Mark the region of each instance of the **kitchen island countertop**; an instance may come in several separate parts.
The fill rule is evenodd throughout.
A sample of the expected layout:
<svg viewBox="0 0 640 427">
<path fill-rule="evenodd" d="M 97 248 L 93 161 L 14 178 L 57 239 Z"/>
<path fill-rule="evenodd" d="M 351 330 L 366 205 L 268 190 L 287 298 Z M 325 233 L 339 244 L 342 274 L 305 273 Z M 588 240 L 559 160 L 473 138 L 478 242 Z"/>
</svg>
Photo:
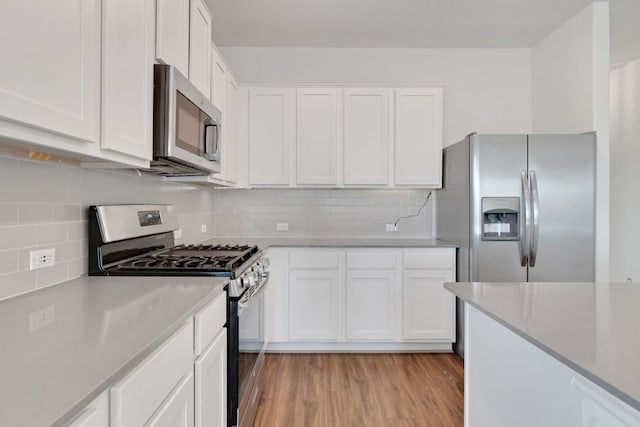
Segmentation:
<svg viewBox="0 0 640 427">
<path fill-rule="evenodd" d="M 591 283 L 446 283 L 444 287 L 470 305 L 488 316 L 637 410 L 640 410 L 640 343 L 637 333 L 640 322 L 640 312 L 637 307 L 640 296 L 640 285 L 632 283 L 595 284 Z"/>
<path fill-rule="evenodd" d="M 138 364 L 201 308 L 222 292 L 227 279 L 206 277 L 83 277 L 6 300 L 0 302 L 0 426 L 31 426 L 62 425 Z"/>
<path fill-rule="evenodd" d="M 408 237 L 334 237 L 262 237 L 258 238 L 246 237 L 219 237 L 204 243 L 219 244 L 254 244 L 264 249 L 271 247 L 384 247 L 425 248 L 438 247 L 455 248 L 457 246 L 440 239 L 430 238 Z"/>
</svg>

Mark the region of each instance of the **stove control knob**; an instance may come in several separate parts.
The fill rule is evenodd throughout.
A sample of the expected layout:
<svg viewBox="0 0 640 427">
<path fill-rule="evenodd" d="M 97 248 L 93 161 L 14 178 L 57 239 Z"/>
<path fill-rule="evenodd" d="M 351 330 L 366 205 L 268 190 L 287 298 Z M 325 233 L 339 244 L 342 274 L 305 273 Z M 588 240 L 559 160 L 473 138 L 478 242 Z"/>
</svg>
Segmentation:
<svg viewBox="0 0 640 427">
<path fill-rule="evenodd" d="M 252 287 L 256 285 L 257 283 L 257 274 L 255 271 L 251 271 L 247 273 L 247 274 L 249 286 Z"/>
</svg>

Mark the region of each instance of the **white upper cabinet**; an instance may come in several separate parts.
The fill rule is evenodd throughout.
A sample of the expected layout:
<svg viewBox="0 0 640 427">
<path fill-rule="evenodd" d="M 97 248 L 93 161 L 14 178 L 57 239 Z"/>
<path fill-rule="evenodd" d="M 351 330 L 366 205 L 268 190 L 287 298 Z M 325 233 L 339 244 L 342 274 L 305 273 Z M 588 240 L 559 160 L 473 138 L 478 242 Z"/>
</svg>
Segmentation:
<svg viewBox="0 0 640 427">
<path fill-rule="evenodd" d="M 390 135 L 389 125 L 391 114 L 389 106 L 389 88 L 346 88 L 344 92 L 343 157 L 344 185 L 385 185 L 389 183 Z"/>
<path fill-rule="evenodd" d="M 211 83 L 211 102 L 219 109 L 223 112 L 223 121 L 226 108 L 228 71 L 227 67 L 222 57 L 217 50 L 215 46 L 212 45 L 212 60 Z"/>
<path fill-rule="evenodd" d="M 248 132 L 249 154 L 249 184 L 281 186 L 289 184 L 290 176 L 290 153 L 294 122 L 293 118 L 295 98 L 295 90 L 287 88 L 251 88 L 249 92 L 249 127 Z"/>
<path fill-rule="evenodd" d="M 395 91 L 395 185 L 441 187 L 442 139 L 442 88 L 402 88 Z"/>
<path fill-rule="evenodd" d="M 145 0 L 133 2 L 127 0 L 102 0 L 102 23 L 102 132 L 101 145 L 103 149 L 111 150 L 143 159 L 150 160 L 152 155 L 152 143 L 153 73 L 155 28 L 155 0 Z"/>
<path fill-rule="evenodd" d="M 265 108 L 266 112 L 256 116 L 254 93 L 268 93 L 274 96 L 282 95 L 285 88 L 249 88 L 249 112 L 241 115 L 246 124 L 240 128 L 249 133 L 248 155 L 250 160 L 249 170 L 249 185 L 304 187 L 362 187 L 385 188 L 404 187 L 441 188 L 442 134 L 442 88 L 420 87 L 393 88 L 389 87 L 334 88 L 328 87 L 302 87 L 287 89 L 296 92 L 292 145 L 282 146 L 289 143 L 289 130 L 272 124 L 269 130 L 275 133 L 273 138 L 264 138 L 259 145 L 251 144 L 257 126 L 265 126 L 263 119 L 267 114 L 276 115 L 284 107 L 277 105 Z M 277 161 L 270 176 L 258 175 L 251 169 L 255 167 L 271 168 L 270 164 L 257 166 L 252 160 L 262 159 L 265 152 L 270 152 L 269 146 L 281 156 L 292 156 L 291 166 L 293 173 L 278 168 L 289 167 L 288 162 Z M 263 161 L 274 160 L 270 156 Z M 269 112 L 269 108 L 277 110 Z"/>
<path fill-rule="evenodd" d="M 223 117 L 225 127 L 223 130 L 223 152 L 224 159 L 222 163 L 223 174 L 226 181 L 234 182 L 238 182 L 238 170 L 240 166 L 238 161 L 239 121 L 239 87 L 232 75 L 229 73 L 227 81 L 227 107 Z"/>
<path fill-rule="evenodd" d="M 297 92 L 296 149 L 296 183 L 300 185 L 337 185 L 338 116 L 337 111 L 337 90 L 333 88 L 298 88 Z"/>
<path fill-rule="evenodd" d="M 176 67 L 176 69 L 186 77 L 188 77 L 189 67 L 189 30 L 190 8 L 189 0 L 157 0 L 156 11 L 157 22 L 156 27 L 157 31 L 156 36 L 156 58 L 162 62 Z"/>
<path fill-rule="evenodd" d="M 211 68 L 212 60 L 211 56 L 212 36 L 212 20 L 211 15 L 203 0 L 191 0 L 190 38 L 189 47 L 189 72 L 188 79 L 208 98 L 210 97 L 211 87 Z"/>
<path fill-rule="evenodd" d="M 25 124 L 83 141 L 98 142 L 100 129 L 100 0 L 57 0 L 48 2 L 14 1 L 4 1 L 0 6 L 0 55 L 2 62 L 0 69 L 0 118 Z"/>
</svg>

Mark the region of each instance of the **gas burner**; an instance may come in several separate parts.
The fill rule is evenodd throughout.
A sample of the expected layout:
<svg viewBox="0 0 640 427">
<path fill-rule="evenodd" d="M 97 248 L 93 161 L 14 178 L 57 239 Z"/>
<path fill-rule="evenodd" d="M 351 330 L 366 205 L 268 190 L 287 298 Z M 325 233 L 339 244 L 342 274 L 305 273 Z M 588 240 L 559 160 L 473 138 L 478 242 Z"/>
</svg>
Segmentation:
<svg viewBox="0 0 640 427">
<path fill-rule="evenodd" d="M 173 248 L 174 251 L 180 250 L 197 251 L 247 251 L 253 247 L 249 245 L 214 245 L 196 244 L 182 245 L 178 245 Z"/>
</svg>

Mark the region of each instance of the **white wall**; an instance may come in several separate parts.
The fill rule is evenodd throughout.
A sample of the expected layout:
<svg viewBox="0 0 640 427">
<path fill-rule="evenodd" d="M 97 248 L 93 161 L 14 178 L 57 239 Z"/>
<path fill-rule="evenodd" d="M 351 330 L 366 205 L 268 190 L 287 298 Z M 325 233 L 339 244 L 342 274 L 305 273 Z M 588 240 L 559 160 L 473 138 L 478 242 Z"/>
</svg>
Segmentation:
<svg viewBox="0 0 640 427">
<path fill-rule="evenodd" d="M 609 277 L 609 10 L 607 2 L 596 2 L 584 9 L 532 47 L 531 59 L 532 65 L 532 128 L 534 133 L 575 133 L 596 131 L 598 135 L 597 151 L 596 210 L 596 281 L 608 281 Z"/>
<path fill-rule="evenodd" d="M 220 49 L 240 84 L 336 84 L 370 85 L 399 84 L 428 84 L 444 86 L 444 136 L 445 146 L 463 139 L 469 133 L 475 131 L 485 133 L 522 133 L 531 131 L 531 66 L 529 49 L 383 49 L 361 48 L 257 48 L 228 47 Z"/>
<path fill-rule="evenodd" d="M 640 235 L 640 201 L 638 187 L 640 183 L 640 168 L 637 163 L 640 158 L 640 101 L 640 58 L 614 70 L 611 74 L 611 183 L 610 204 L 611 234 L 611 281 L 623 281 L 630 277 L 635 282 L 640 281 L 640 264 L 638 260 Z"/>
<path fill-rule="evenodd" d="M 0 298 L 7 297 L 60 282 L 86 274 L 88 265 L 87 207 L 92 204 L 141 203 L 168 203 L 176 205 L 179 223 L 183 230 L 182 242 L 194 242 L 213 237 L 213 191 L 160 182 L 158 177 L 140 177 L 132 172 L 102 172 L 55 164 L 0 157 Z M 29 272 L 29 250 L 56 248 L 56 266 Z M 200 233 L 200 224 L 208 224 L 207 233 Z"/>
</svg>

